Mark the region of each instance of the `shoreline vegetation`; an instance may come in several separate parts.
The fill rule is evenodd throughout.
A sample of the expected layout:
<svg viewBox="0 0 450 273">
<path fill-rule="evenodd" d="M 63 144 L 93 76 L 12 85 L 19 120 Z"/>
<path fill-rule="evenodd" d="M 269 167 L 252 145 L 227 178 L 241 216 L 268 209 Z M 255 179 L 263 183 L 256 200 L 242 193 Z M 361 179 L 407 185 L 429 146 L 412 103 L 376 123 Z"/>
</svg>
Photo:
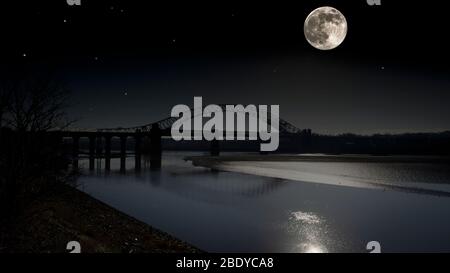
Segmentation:
<svg viewBox="0 0 450 273">
<path fill-rule="evenodd" d="M 203 253 L 199 249 L 187 243 L 177 239 L 111 207 L 71 186 L 62 184 L 50 194 L 42 197 L 29 204 L 13 226 L 10 226 L 13 230 L 7 239 L 9 242 L 8 246 L 0 246 L 0 252 L 13 253 L 69 253 L 70 251 L 66 249 L 67 243 L 71 241 L 79 241 L 82 253 Z"/>
</svg>

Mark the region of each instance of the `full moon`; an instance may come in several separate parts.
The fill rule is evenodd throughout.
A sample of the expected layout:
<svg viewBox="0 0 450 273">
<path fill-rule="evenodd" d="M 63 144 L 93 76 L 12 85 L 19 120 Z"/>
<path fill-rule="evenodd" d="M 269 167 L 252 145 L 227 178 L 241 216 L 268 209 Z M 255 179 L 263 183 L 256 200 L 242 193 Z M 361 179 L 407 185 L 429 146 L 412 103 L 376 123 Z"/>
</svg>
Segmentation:
<svg viewBox="0 0 450 273">
<path fill-rule="evenodd" d="M 320 50 L 330 50 L 339 46 L 344 40 L 347 34 L 347 30 L 348 28 L 346 19 L 340 11 L 332 7 L 320 7 L 311 12 L 307 18 L 304 25 L 304 33 L 307 40 L 312 46 Z"/>
</svg>

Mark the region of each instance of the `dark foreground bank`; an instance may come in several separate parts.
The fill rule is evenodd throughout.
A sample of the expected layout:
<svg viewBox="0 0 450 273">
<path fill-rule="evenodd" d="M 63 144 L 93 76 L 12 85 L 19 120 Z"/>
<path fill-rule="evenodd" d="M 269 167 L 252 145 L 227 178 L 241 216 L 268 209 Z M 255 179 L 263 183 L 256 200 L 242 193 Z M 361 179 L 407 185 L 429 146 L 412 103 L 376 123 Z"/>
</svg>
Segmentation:
<svg viewBox="0 0 450 273">
<path fill-rule="evenodd" d="M 105 252 L 118 253 L 196 253 L 201 251 L 190 245 L 116 210 L 109 206 L 72 187 L 62 185 L 51 195 L 41 198 L 29 205 L 12 229 L 7 247 L 3 247 L 0 252 L 39 253 L 66 253 L 67 242 L 78 241 L 81 246 L 81 253 L 101 253 Z"/>
</svg>

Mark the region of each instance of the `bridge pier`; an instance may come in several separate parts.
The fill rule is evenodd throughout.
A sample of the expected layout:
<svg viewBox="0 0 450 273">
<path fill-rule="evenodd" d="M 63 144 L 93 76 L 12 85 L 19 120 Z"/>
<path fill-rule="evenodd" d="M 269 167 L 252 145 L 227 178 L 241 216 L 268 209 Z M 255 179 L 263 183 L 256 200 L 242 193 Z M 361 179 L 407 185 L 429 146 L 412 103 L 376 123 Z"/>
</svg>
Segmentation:
<svg viewBox="0 0 450 273">
<path fill-rule="evenodd" d="M 138 171 L 141 169 L 141 147 L 142 137 L 140 133 L 140 131 L 136 131 L 135 136 L 135 170 Z"/>
<path fill-rule="evenodd" d="M 160 169 L 162 164 L 162 146 L 161 142 L 162 136 L 161 131 L 158 125 L 156 123 L 152 125 L 150 140 L 150 165 L 151 169 Z"/>
<path fill-rule="evenodd" d="M 121 136 L 120 139 L 120 172 L 125 172 L 126 170 L 126 145 L 127 137 L 125 136 Z"/>
<path fill-rule="evenodd" d="M 75 136 L 73 137 L 72 138 L 72 160 L 73 168 L 78 170 L 79 166 L 78 162 L 79 163 L 78 159 L 79 155 L 79 142 L 80 138 L 79 136 Z"/>
<path fill-rule="evenodd" d="M 105 170 L 108 171 L 111 169 L 111 142 L 112 136 L 105 136 Z"/>
<path fill-rule="evenodd" d="M 89 139 L 89 168 L 90 170 L 94 170 L 95 166 L 95 156 L 96 148 L 96 137 L 94 136 L 90 136 Z"/>
</svg>

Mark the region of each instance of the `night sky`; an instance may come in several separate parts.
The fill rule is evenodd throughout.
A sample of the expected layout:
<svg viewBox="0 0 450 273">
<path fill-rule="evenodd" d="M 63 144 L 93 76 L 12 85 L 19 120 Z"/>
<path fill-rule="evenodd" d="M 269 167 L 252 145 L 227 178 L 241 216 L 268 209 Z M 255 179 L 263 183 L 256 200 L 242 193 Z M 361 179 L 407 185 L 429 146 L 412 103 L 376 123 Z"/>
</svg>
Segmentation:
<svg viewBox="0 0 450 273">
<path fill-rule="evenodd" d="M 368 134 L 427 131 L 441 131 L 450 129 L 450 81 L 448 64 L 450 59 L 449 44 L 445 42 L 449 33 L 448 11 L 442 1 L 423 1 L 419 4 L 412 1 L 382 0 L 382 6 L 369 6 L 365 0 L 339 1 L 244 1 L 163 1 L 119 1 L 81 0 L 82 6 L 68 6 L 65 0 L 53 1 L 16 1 L 0 6 L 1 49 L 1 74 L 43 71 L 51 71 L 71 89 L 70 116 L 79 120 L 76 126 L 82 128 L 127 127 L 146 124 L 168 117 L 173 106 L 180 103 L 192 105 L 194 96 L 203 96 L 205 104 L 280 104 L 280 116 L 300 128 L 310 128 L 315 132 L 333 134 L 347 132 Z M 334 6 L 346 16 L 349 28 L 347 38 L 341 46 L 331 51 L 320 51 L 310 46 L 303 35 L 303 23 L 309 13 L 319 6 Z"/>
</svg>

